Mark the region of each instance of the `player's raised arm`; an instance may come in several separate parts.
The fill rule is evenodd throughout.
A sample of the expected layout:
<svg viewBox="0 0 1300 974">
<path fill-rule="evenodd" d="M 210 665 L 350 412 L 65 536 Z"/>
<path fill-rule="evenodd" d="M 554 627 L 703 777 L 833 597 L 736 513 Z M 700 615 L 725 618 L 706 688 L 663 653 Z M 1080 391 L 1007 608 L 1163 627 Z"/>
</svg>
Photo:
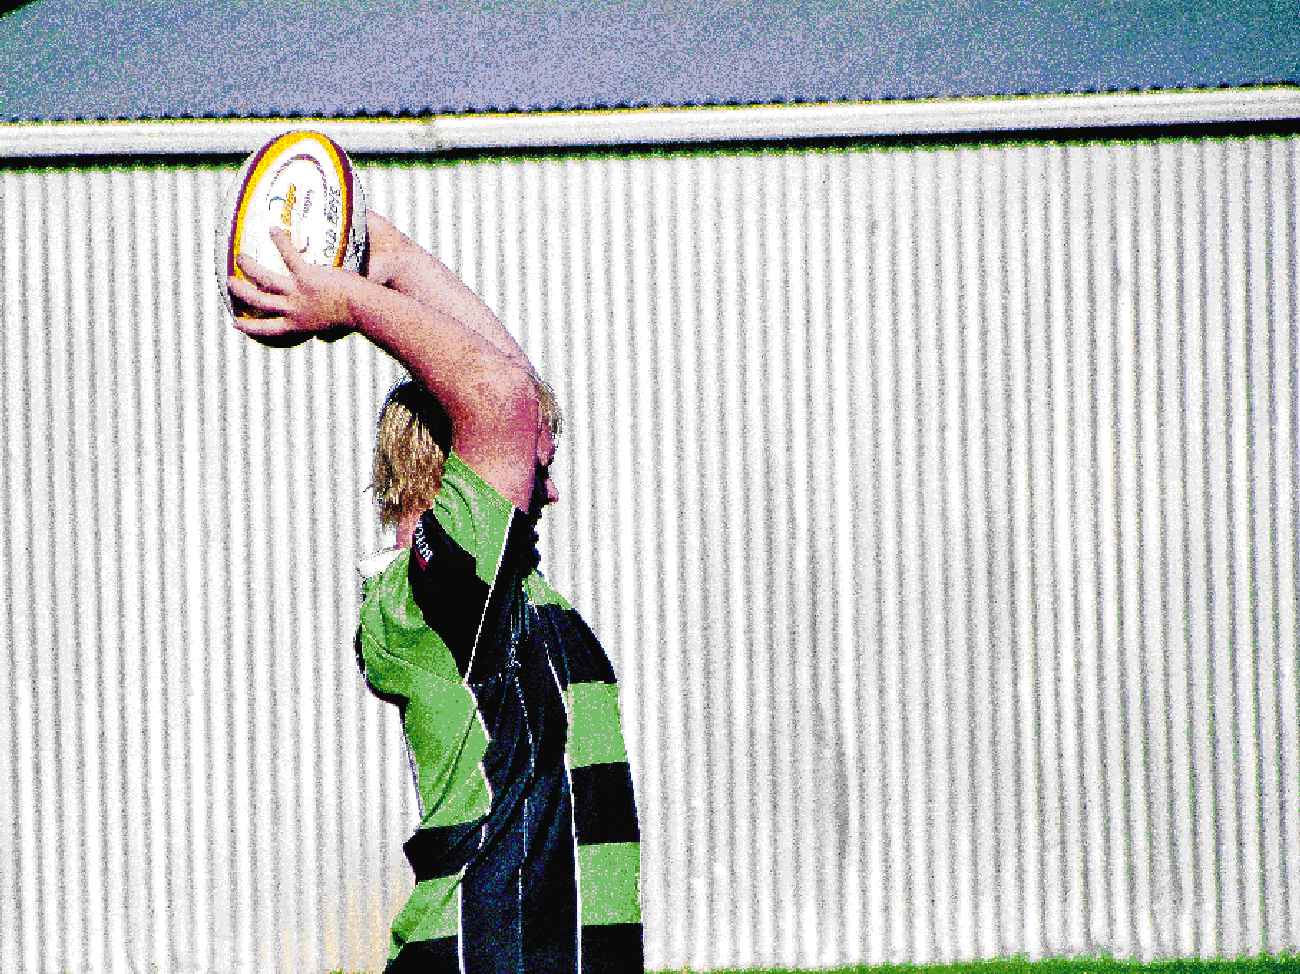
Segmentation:
<svg viewBox="0 0 1300 974">
<path fill-rule="evenodd" d="M 366 215 L 370 254 L 366 275 L 369 279 L 415 299 L 432 308 L 450 315 L 494 345 L 508 358 L 535 375 L 535 370 L 523 350 L 485 302 L 439 260 L 403 234 L 388 219 L 370 209 Z"/>
<path fill-rule="evenodd" d="M 282 230 L 271 233 L 290 273 L 280 275 L 242 255 L 238 264 L 251 281 L 228 278 L 231 293 L 253 308 L 273 315 L 268 318 L 237 318 L 236 328 L 253 337 L 275 337 L 314 333 L 349 324 L 395 357 L 440 400 L 453 424 L 453 447 L 483 478 L 521 510 L 529 507 L 535 479 L 539 418 L 537 391 L 526 360 L 511 355 L 449 313 L 347 270 L 307 264 Z"/>
</svg>

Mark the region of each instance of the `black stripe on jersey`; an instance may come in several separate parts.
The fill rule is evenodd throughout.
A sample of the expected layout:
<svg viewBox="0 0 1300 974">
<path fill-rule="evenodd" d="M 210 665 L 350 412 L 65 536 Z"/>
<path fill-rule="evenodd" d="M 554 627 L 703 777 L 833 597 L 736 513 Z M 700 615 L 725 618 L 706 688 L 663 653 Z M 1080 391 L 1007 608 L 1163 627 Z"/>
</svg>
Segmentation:
<svg viewBox="0 0 1300 974">
<path fill-rule="evenodd" d="M 433 940 L 413 942 L 404 945 L 396 957 L 384 968 L 384 974 L 459 974 L 459 938 L 454 935 Z"/>
<path fill-rule="evenodd" d="M 468 864 L 461 883 L 461 933 L 467 970 L 517 971 L 514 961 L 521 952 L 522 919 L 518 894 L 518 871 L 525 855 L 525 838 L 522 828 L 522 813 L 502 827 L 490 832 L 483 852 Z M 494 807 L 502 797 L 494 794 Z"/>
<path fill-rule="evenodd" d="M 537 606 L 541 637 L 545 639 L 547 651 L 563 689 L 567 689 L 570 684 L 590 682 L 616 683 L 615 674 L 604 651 L 596 637 L 576 610 L 553 604 Z"/>
<path fill-rule="evenodd" d="M 529 837 L 527 853 L 521 867 L 523 886 L 523 938 L 524 972 L 575 971 L 577 964 L 579 916 L 578 894 L 570 792 L 566 774 L 561 766 L 543 777 L 526 802 L 525 827 Z"/>
<path fill-rule="evenodd" d="M 485 681 L 517 662 L 526 647 L 531 626 L 522 581 L 537 563 L 535 519 L 515 510 L 508 529 L 504 550 L 483 620 L 470 672 L 466 678 L 472 686 Z"/>
<path fill-rule="evenodd" d="M 484 819 L 480 818 L 474 821 L 455 825 L 423 828 L 414 833 L 403 845 L 404 852 L 418 882 L 433 878 L 451 875 L 459 871 L 480 847 Z"/>
<path fill-rule="evenodd" d="M 640 839 L 630 767 L 627 762 L 597 764 L 571 769 L 572 786 L 574 794 L 574 825 L 578 844 L 583 845 L 611 842 L 632 842 Z"/>
<path fill-rule="evenodd" d="M 525 799 L 517 803 L 508 827 L 488 835 L 489 846 L 467 866 L 462 883 L 462 937 L 467 970 L 478 971 L 538 972 L 575 970 L 578 945 L 578 905 L 569 793 L 563 768 L 540 777 Z"/>
<path fill-rule="evenodd" d="M 441 637 L 452 654 L 461 676 L 475 682 L 500 671 L 508 661 L 504 651 L 509 642 L 521 597 L 518 582 L 537 565 L 535 521 L 517 510 L 512 516 L 494 584 L 490 586 L 478 576 L 475 558 L 452 538 L 441 525 L 432 509 L 423 514 L 412 536 L 412 550 L 421 556 L 411 558 L 408 573 L 412 594 L 428 626 Z M 466 674 L 472 658 L 475 674 Z"/>
<path fill-rule="evenodd" d="M 638 922 L 606 925 L 583 925 L 581 974 L 643 974 L 644 963 L 642 925 Z"/>
<path fill-rule="evenodd" d="M 441 637 L 454 657 L 460 675 L 464 677 L 478 635 L 490 587 L 477 576 L 475 558 L 449 536 L 430 509 L 423 514 L 413 535 L 413 551 L 417 540 L 426 555 L 423 566 L 419 558 L 411 557 L 408 574 L 412 595 L 428 626 Z"/>
</svg>

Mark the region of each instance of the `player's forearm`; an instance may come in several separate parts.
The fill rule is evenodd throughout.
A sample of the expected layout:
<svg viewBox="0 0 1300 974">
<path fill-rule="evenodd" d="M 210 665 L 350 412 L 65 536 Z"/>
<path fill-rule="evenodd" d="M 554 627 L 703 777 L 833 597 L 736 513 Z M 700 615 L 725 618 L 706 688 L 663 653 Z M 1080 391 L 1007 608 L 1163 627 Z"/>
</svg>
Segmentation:
<svg viewBox="0 0 1300 974">
<path fill-rule="evenodd" d="M 450 315 L 491 343 L 510 359 L 515 361 L 532 374 L 534 370 L 526 354 L 490 308 L 446 266 L 417 246 L 413 245 L 401 262 L 391 286 L 398 291 Z"/>
<path fill-rule="evenodd" d="M 484 338 L 509 358 L 531 373 L 535 371 L 523 350 L 489 307 L 444 264 L 390 225 L 384 226 L 386 253 L 383 284 L 461 322 L 465 327 Z"/>
</svg>

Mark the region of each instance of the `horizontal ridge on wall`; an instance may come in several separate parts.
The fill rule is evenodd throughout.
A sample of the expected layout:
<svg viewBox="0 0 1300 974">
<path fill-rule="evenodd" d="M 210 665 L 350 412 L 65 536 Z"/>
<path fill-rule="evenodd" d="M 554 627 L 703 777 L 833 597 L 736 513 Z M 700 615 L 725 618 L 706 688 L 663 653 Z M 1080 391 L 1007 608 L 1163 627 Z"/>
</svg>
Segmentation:
<svg viewBox="0 0 1300 974">
<path fill-rule="evenodd" d="M 1300 90 L 1294 84 L 1211 90 L 1170 90 L 888 101 L 468 114 L 405 118 L 178 119 L 151 121 L 0 122 L 0 159 L 249 153 L 287 128 L 309 127 L 323 131 L 351 153 L 413 155 L 464 152 L 649 145 L 944 136 L 1146 127 L 1282 124 L 1300 122 Z"/>
</svg>

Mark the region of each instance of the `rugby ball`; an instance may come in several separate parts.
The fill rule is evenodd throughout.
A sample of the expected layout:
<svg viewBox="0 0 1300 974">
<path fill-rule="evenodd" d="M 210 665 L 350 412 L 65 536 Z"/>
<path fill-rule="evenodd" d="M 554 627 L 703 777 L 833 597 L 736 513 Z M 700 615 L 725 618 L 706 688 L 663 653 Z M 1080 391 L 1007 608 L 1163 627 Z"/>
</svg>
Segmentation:
<svg viewBox="0 0 1300 974">
<path fill-rule="evenodd" d="M 362 187 L 345 152 L 337 143 L 320 133 L 298 129 L 277 136 L 247 157 L 225 197 L 223 216 L 217 226 L 217 275 L 225 305 L 229 313 L 256 316 L 260 313 L 231 298 L 226 277 L 247 278 L 236 262 L 236 255 L 242 252 L 278 274 L 288 271 L 270 235 L 271 228 L 282 227 L 308 263 L 360 270 L 366 243 L 366 206 Z"/>
</svg>

